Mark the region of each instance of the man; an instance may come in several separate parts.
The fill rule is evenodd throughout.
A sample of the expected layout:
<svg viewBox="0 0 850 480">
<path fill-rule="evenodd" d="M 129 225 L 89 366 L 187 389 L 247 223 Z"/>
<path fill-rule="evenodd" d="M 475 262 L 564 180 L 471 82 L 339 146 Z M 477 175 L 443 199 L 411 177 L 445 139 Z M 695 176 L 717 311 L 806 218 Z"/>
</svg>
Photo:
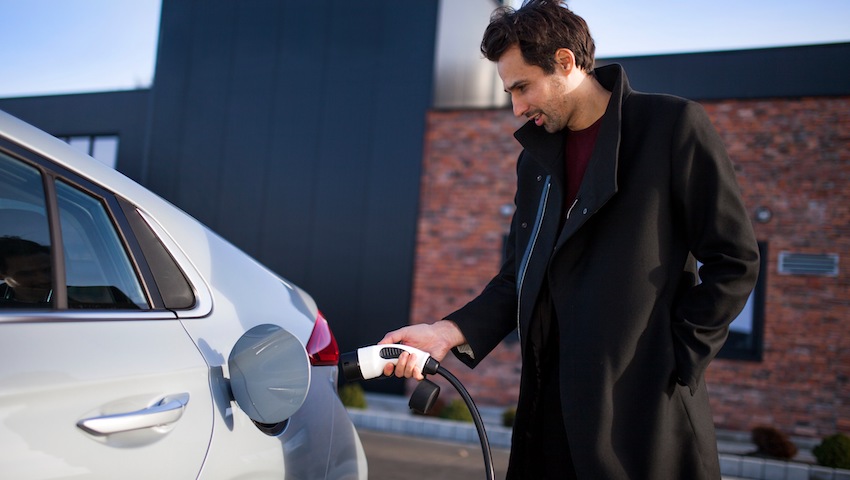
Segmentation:
<svg viewBox="0 0 850 480">
<path fill-rule="evenodd" d="M 474 367 L 515 327 L 520 332 L 523 366 L 508 478 L 653 479 L 716 479 L 720 477 L 715 435 L 703 373 L 726 339 L 729 324 L 742 308 L 755 283 L 759 259 L 753 229 L 742 202 L 731 163 L 704 110 L 696 103 L 670 96 L 633 92 L 620 65 L 594 69 L 594 44 L 584 21 L 554 0 L 532 0 L 520 9 L 501 8 L 494 14 L 481 42 L 484 56 L 495 63 L 516 115 L 530 120 L 514 134 L 523 147 L 517 166 L 516 210 L 511 224 L 506 261 L 481 294 L 461 309 L 434 324 L 409 326 L 387 334 L 380 343 L 404 343 L 426 351 L 440 361 L 450 350 L 467 365 Z M 395 376 L 422 378 L 406 353 L 395 368 Z M 393 365 L 386 365 L 385 374 L 393 374 Z"/>
<path fill-rule="evenodd" d="M 51 260 L 49 248 L 32 241 L 12 236 L 2 236 L 0 240 L 0 281 L 0 306 L 11 307 L 44 307 L 48 306 L 51 289 Z"/>
</svg>

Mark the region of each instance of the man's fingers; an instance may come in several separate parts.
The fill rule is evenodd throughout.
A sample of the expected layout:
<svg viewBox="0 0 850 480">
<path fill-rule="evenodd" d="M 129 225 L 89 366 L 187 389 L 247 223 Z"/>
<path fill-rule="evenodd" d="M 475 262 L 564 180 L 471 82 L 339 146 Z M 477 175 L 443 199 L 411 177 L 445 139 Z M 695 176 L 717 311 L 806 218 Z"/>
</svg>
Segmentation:
<svg viewBox="0 0 850 480">
<path fill-rule="evenodd" d="M 424 379 L 424 377 L 417 367 L 417 360 L 416 355 L 412 354 L 408 352 L 402 354 L 405 358 L 406 363 L 404 367 L 404 378 L 414 378 L 418 380 Z"/>
<path fill-rule="evenodd" d="M 407 372 L 409 368 L 408 364 L 409 352 L 402 352 L 398 359 L 395 370 L 395 375 L 400 378 L 403 378 L 407 376 Z"/>
<path fill-rule="evenodd" d="M 416 356 L 411 353 L 408 360 L 408 367 L 406 372 L 408 377 L 417 377 L 418 372 L 416 363 Z"/>
<path fill-rule="evenodd" d="M 383 374 L 386 376 L 390 376 L 394 375 L 399 378 L 414 378 L 418 380 L 423 380 L 424 376 L 421 372 L 417 370 L 416 357 L 408 352 L 402 352 L 396 365 L 389 363 L 386 364 L 383 369 Z"/>
<path fill-rule="evenodd" d="M 397 335 L 397 331 L 393 331 L 386 334 L 377 344 L 393 344 L 398 343 L 402 340 L 402 336 L 398 334 Z"/>
</svg>

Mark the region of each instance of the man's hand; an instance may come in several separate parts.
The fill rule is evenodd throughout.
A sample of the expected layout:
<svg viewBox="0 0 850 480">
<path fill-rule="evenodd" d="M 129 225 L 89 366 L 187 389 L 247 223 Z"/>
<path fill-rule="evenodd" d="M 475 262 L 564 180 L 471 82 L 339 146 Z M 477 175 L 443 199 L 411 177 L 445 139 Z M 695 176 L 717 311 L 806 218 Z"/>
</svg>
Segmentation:
<svg viewBox="0 0 850 480">
<path fill-rule="evenodd" d="M 452 348 L 466 343 L 465 337 L 454 322 L 446 320 L 442 320 L 432 324 L 421 324 L 409 326 L 387 333 L 378 344 L 404 344 L 429 353 L 436 361 L 441 361 Z M 416 370 L 414 356 L 407 352 L 403 352 L 399 358 L 396 365 L 389 363 L 384 367 L 383 373 L 388 376 L 394 374 L 400 378 L 415 378 L 419 380 L 425 379 L 422 373 Z"/>
</svg>

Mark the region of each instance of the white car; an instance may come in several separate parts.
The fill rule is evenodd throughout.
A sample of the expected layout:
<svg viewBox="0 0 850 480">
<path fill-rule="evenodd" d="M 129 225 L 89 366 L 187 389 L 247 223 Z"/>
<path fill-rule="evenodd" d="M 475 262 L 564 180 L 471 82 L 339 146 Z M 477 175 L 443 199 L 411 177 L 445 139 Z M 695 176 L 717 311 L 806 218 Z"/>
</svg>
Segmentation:
<svg viewBox="0 0 850 480">
<path fill-rule="evenodd" d="M 338 348 L 327 322 L 308 293 L 274 274 L 182 211 L 121 174 L 4 112 L 0 112 L 0 477 L 12 479 L 82 478 L 116 479 L 323 478 L 367 478 L 366 459 L 356 431 L 337 395 Z"/>
</svg>

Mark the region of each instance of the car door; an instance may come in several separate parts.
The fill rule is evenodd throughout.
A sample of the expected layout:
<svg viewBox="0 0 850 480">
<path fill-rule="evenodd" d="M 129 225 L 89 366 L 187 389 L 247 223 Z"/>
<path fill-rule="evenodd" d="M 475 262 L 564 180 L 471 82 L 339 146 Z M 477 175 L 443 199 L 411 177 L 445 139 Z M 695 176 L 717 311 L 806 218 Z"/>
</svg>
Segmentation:
<svg viewBox="0 0 850 480">
<path fill-rule="evenodd" d="M 209 370 L 198 350 L 172 312 L 165 308 L 155 285 L 149 285 L 150 270 L 133 237 L 116 198 L 98 186 L 8 142 L 0 141 L 0 356 L 0 477 L 14 478 L 194 478 L 200 473 L 211 437 L 213 408 L 209 385 Z"/>
</svg>

